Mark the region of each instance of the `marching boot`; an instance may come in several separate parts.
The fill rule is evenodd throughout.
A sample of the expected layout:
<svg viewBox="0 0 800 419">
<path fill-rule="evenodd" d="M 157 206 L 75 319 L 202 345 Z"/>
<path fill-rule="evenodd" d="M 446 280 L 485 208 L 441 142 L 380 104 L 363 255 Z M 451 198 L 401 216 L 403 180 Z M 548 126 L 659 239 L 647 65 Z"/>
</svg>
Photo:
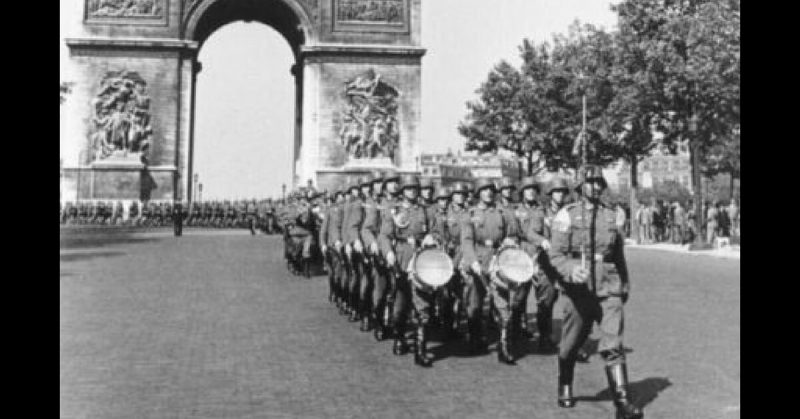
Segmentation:
<svg viewBox="0 0 800 419">
<path fill-rule="evenodd" d="M 500 340 L 498 344 L 497 355 L 498 353 L 498 361 L 507 365 L 515 365 L 515 360 L 513 356 L 510 352 L 510 349 L 508 341 L 508 324 L 502 326 Z"/>
<path fill-rule="evenodd" d="M 395 326 L 393 333 L 395 338 L 393 346 L 393 354 L 398 355 L 405 355 L 408 351 L 408 345 L 405 339 L 405 332 L 403 327 Z"/>
<path fill-rule="evenodd" d="M 352 322 L 356 322 L 360 320 L 359 304 L 357 295 L 351 295 L 350 300 L 351 300 L 349 317 L 348 321 Z"/>
<path fill-rule="evenodd" d="M 428 357 L 427 350 L 427 343 L 426 339 L 425 326 L 419 325 L 416 331 L 416 340 L 414 360 L 414 364 L 427 368 L 432 366 L 432 360 Z"/>
<path fill-rule="evenodd" d="M 553 352 L 556 348 L 556 344 L 551 340 L 552 332 L 552 318 L 550 313 L 543 313 L 541 309 L 536 315 L 537 328 L 539 333 L 538 342 L 538 348 L 540 352 L 547 352 L 545 353 Z"/>
<path fill-rule="evenodd" d="M 558 406 L 564 408 L 572 408 L 575 404 L 575 399 L 573 398 L 572 385 L 574 373 L 574 368 L 575 364 L 574 360 L 565 360 L 559 357 L 558 360 Z"/>
<path fill-rule="evenodd" d="M 612 394 L 616 411 L 616 419 L 643 419 L 643 412 L 629 401 L 628 396 L 628 384 L 626 364 L 621 363 L 606 367 L 606 373 L 609 384 L 609 388 Z"/>
<path fill-rule="evenodd" d="M 376 340 L 378 341 L 382 341 L 387 338 L 388 330 L 383 320 L 383 309 L 379 307 L 375 310 L 373 314 L 374 320 L 374 329 L 373 333 Z"/>
</svg>

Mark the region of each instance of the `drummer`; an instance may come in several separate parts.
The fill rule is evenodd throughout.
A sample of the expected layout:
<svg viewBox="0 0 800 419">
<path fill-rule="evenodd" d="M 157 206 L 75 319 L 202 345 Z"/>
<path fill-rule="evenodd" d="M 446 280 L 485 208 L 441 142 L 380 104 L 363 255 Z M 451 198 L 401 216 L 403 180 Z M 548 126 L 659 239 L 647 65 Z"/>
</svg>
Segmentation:
<svg viewBox="0 0 800 419">
<path fill-rule="evenodd" d="M 466 276 L 463 272 L 465 267 L 462 267 L 462 260 L 461 231 L 462 223 L 469 222 L 469 208 L 467 204 L 467 185 L 463 182 L 456 182 L 452 187 L 450 196 L 451 202 L 447 212 L 446 229 L 446 233 L 443 240 L 445 250 L 452 259 L 453 263 L 456 268 L 456 276 L 448 285 L 453 292 L 453 296 L 459 308 L 454 308 L 454 314 L 459 314 L 462 308 L 466 307 L 464 280 Z"/>
<path fill-rule="evenodd" d="M 430 316 L 430 310 L 433 294 L 415 281 L 413 285 L 409 279 L 408 272 L 413 255 L 421 247 L 436 245 L 436 240 L 429 234 L 429 226 L 425 211 L 417 202 L 420 184 L 417 176 L 411 174 L 402 176 L 401 183 L 402 201 L 388 204 L 386 210 L 388 216 L 382 218 L 378 241 L 388 266 L 395 270 L 397 291 L 394 310 L 395 341 L 393 351 L 397 356 L 409 351 L 405 338 L 405 328 L 409 310 L 409 298 L 413 298 L 412 303 L 417 322 L 416 332 L 414 337 L 416 341 L 414 358 L 415 364 L 428 368 L 433 364 L 427 354 L 426 341 L 426 334 Z"/>
<path fill-rule="evenodd" d="M 449 216 L 449 208 L 451 196 L 451 191 L 449 187 L 443 186 L 436 191 L 435 197 L 436 203 L 429 208 L 428 215 L 428 219 L 431 224 L 431 233 L 437 241 L 443 244 L 443 249 L 452 260 L 453 256 L 451 249 L 456 248 L 450 237 L 448 220 Z M 458 327 L 455 321 L 454 303 L 456 301 L 458 289 L 451 278 L 447 285 L 440 288 L 436 298 L 438 303 L 439 313 L 438 319 L 443 327 L 444 338 L 454 338 Z"/>
<path fill-rule="evenodd" d="M 487 178 L 480 178 L 476 183 L 476 191 L 479 201 L 477 205 L 469 210 L 469 219 L 465 218 L 461 226 L 461 241 L 463 253 L 462 266 L 468 267 L 464 276 L 465 298 L 469 332 L 469 340 L 472 347 L 476 352 L 486 352 L 486 346 L 483 336 L 480 314 L 483 298 L 490 289 L 494 305 L 500 317 L 501 336 L 498 351 L 498 359 L 501 363 L 514 364 L 514 359 L 510 353 L 508 342 L 508 330 L 510 313 L 508 301 L 508 290 L 504 290 L 495 283 L 490 281 L 489 264 L 497 249 L 502 245 L 516 245 L 517 223 L 507 223 L 503 210 L 497 206 L 494 197 L 496 188 L 493 182 Z"/>
<path fill-rule="evenodd" d="M 520 186 L 520 195 L 521 201 L 516 210 L 515 214 L 520 226 L 521 236 L 521 247 L 536 261 L 538 266 L 548 267 L 547 252 L 550 248 L 550 243 L 545 234 L 545 211 L 537 200 L 540 188 L 534 177 L 530 176 L 522 179 Z M 537 311 L 536 310 L 537 329 L 539 333 L 539 350 L 545 352 L 551 352 L 556 348 L 551 339 L 552 331 L 552 311 L 557 295 L 553 283 L 554 279 L 547 276 L 541 268 L 537 274 L 536 283 Z M 531 337 L 527 327 L 527 299 L 532 283 L 527 281 L 516 294 L 512 303 L 513 311 L 512 319 L 515 323 L 519 321 L 519 331 L 526 339 Z"/>
</svg>

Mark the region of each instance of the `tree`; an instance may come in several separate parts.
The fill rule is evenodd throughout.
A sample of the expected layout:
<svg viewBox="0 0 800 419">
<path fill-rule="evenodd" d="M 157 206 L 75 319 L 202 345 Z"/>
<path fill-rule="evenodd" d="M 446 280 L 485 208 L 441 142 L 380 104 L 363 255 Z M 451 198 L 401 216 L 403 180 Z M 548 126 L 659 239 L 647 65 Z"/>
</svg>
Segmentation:
<svg viewBox="0 0 800 419">
<path fill-rule="evenodd" d="M 688 140 L 692 162 L 693 182 L 696 193 L 695 205 L 699 223 L 704 223 L 704 215 L 702 211 L 703 191 L 700 180 L 706 155 L 713 146 L 732 138 L 739 125 L 740 17 L 738 0 L 626 0 L 611 8 L 618 13 L 620 31 L 630 35 L 628 42 L 636 42 L 645 53 L 645 58 L 655 71 L 651 74 L 656 85 L 662 87 L 658 99 L 659 124 L 663 129 L 665 142 L 674 144 L 679 140 Z M 702 242 L 702 235 L 698 235 L 698 241 Z"/>
</svg>

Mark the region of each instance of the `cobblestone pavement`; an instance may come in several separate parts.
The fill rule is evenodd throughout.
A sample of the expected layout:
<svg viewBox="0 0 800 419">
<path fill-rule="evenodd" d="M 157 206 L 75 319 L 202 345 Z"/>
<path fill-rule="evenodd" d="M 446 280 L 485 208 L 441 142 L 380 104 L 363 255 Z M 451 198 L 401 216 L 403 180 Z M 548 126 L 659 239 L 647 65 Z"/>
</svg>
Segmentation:
<svg viewBox="0 0 800 419">
<path fill-rule="evenodd" d="M 588 364 L 579 364 L 576 374 L 577 407 L 568 411 L 555 407 L 556 359 L 551 355 L 536 354 L 533 343 L 520 350 L 523 356 L 515 367 L 499 365 L 494 354 L 476 357 L 464 356 L 458 344 L 431 343 L 437 359 L 432 370 L 414 367 L 411 355 L 393 356 L 390 342 L 376 343 L 370 334 L 358 332 L 356 323 L 347 323 L 327 301 L 327 284 L 322 277 L 302 281 L 286 274 L 279 237 L 189 230 L 180 238 L 171 237 L 166 229 L 137 233 L 122 229 L 61 228 L 60 323 L 60 402 L 62 418 L 372 418 L 376 417 L 551 418 L 612 418 L 613 413 L 600 358 L 595 354 Z M 739 418 L 740 375 L 739 261 L 631 249 L 627 254 L 633 283 L 631 299 L 626 307 L 626 343 L 634 398 L 650 418 Z"/>
</svg>

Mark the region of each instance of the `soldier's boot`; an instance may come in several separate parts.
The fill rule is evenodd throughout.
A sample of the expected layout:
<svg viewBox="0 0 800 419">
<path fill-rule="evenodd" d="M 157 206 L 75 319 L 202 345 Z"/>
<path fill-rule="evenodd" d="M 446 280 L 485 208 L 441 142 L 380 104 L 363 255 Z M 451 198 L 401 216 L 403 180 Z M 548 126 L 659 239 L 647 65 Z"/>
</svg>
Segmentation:
<svg viewBox="0 0 800 419">
<path fill-rule="evenodd" d="M 628 384 L 626 364 L 622 363 L 605 367 L 610 391 L 611 391 L 616 409 L 616 419 L 640 419 L 644 417 L 643 412 L 629 401 L 628 396 Z"/>
<path fill-rule="evenodd" d="M 393 350 L 393 354 L 398 355 L 405 355 L 408 351 L 408 345 L 405 338 L 405 328 L 395 324 L 393 331 L 394 337 Z"/>
<path fill-rule="evenodd" d="M 383 341 L 387 337 L 389 329 L 387 327 L 387 322 L 384 318 L 384 311 L 383 307 L 379 306 L 373 312 L 374 324 L 374 328 L 373 335 L 377 341 Z"/>
<path fill-rule="evenodd" d="M 565 360 L 559 357 L 558 360 L 558 406 L 564 408 L 571 408 L 575 406 L 575 400 L 573 396 L 573 381 L 575 362 L 573 359 Z"/>
<path fill-rule="evenodd" d="M 415 346 L 414 363 L 417 365 L 428 368 L 432 366 L 432 359 L 428 357 L 427 351 L 426 328 L 424 325 L 420 324 L 416 330 L 416 334 L 415 338 L 416 342 Z"/>
<path fill-rule="evenodd" d="M 371 310 L 369 309 L 368 300 L 361 301 L 360 310 L 360 314 L 361 324 L 359 330 L 362 332 L 367 332 L 371 330 L 373 325 L 371 313 Z"/>
<path fill-rule="evenodd" d="M 504 324 L 501 329 L 500 340 L 498 344 L 497 354 L 499 362 L 508 365 L 515 365 L 515 360 L 510 350 L 509 337 L 508 324 Z"/>
<path fill-rule="evenodd" d="M 351 292 L 351 307 L 349 317 L 349 322 L 357 322 L 361 319 L 360 312 L 360 302 L 357 294 Z"/>
<path fill-rule="evenodd" d="M 554 351 L 557 345 L 552 340 L 552 318 L 551 313 L 544 313 L 543 310 L 538 310 L 536 316 L 537 328 L 539 333 L 538 342 L 538 347 L 539 351 L 549 353 Z"/>
</svg>

